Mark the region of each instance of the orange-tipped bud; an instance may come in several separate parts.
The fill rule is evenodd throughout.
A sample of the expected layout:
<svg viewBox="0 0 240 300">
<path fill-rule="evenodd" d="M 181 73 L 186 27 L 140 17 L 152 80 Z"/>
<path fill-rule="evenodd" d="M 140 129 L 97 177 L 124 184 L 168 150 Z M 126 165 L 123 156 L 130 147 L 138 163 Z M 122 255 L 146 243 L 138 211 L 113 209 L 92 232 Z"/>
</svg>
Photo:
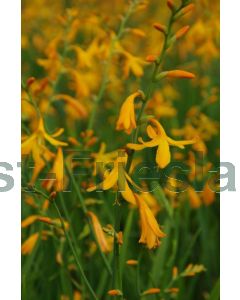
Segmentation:
<svg viewBox="0 0 240 300">
<path fill-rule="evenodd" d="M 119 245 L 123 245 L 123 233 L 121 230 L 118 234 L 117 232 L 117 240 Z"/>
<path fill-rule="evenodd" d="M 149 289 L 144 292 L 143 291 L 143 295 L 147 295 L 156 294 L 160 293 L 160 289 L 158 288 L 151 288 Z"/>
<path fill-rule="evenodd" d="M 47 217 L 43 217 L 39 216 L 38 219 L 40 221 L 44 223 L 46 223 L 50 225 L 53 225 L 54 224 L 53 220 Z"/>
<path fill-rule="evenodd" d="M 55 191 L 53 191 L 50 195 L 49 200 L 53 201 L 56 197 L 57 196 L 57 192 Z"/>
<path fill-rule="evenodd" d="M 171 78 L 182 78 L 191 79 L 195 78 L 195 75 L 193 73 L 181 70 L 174 70 L 165 72 L 164 71 L 165 75 L 164 77 Z"/>
<path fill-rule="evenodd" d="M 156 61 L 157 60 L 157 56 L 155 55 L 149 55 L 146 57 L 146 61 L 150 63 L 152 63 Z"/>
<path fill-rule="evenodd" d="M 174 16 L 174 20 L 175 20 L 181 17 L 190 12 L 194 9 L 195 5 L 192 3 L 188 5 L 183 8 Z"/>
<path fill-rule="evenodd" d="M 111 290 L 110 290 L 106 293 L 110 296 L 121 296 L 122 294 L 123 293 L 119 290 L 115 289 Z"/>
<path fill-rule="evenodd" d="M 194 9 L 195 5 L 192 3 L 184 7 L 181 11 L 181 15 L 183 15 L 187 13 L 192 11 Z"/>
<path fill-rule="evenodd" d="M 138 261 L 136 260 L 127 260 L 126 264 L 130 266 L 134 266 L 138 264 Z"/>
<path fill-rule="evenodd" d="M 167 0 L 167 5 L 173 12 L 175 9 L 175 5 L 173 1 L 174 0 Z"/>
<path fill-rule="evenodd" d="M 27 82 L 27 86 L 28 88 L 35 82 L 36 78 L 34 77 L 30 77 L 28 78 L 26 84 Z"/>
<path fill-rule="evenodd" d="M 178 269 L 175 265 L 172 270 L 172 277 L 175 279 L 178 275 Z"/>
<path fill-rule="evenodd" d="M 178 30 L 175 35 L 176 39 L 178 39 L 185 35 L 188 31 L 189 31 L 190 27 L 188 24 L 187 26 L 185 26 Z"/>
<path fill-rule="evenodd" d="M 153 26 L 155 29 L 165 34 L 167 34 L 167 30 L 166 26 L 159 23 L 154 23 Z"/>
</svg>

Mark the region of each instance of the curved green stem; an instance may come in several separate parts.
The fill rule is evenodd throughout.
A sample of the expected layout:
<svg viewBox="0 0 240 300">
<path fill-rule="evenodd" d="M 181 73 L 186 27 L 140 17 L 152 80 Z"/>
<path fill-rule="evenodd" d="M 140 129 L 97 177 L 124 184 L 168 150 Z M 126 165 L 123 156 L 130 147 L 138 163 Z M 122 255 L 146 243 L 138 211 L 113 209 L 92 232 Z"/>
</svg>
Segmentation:
<svg viewBox="0 0 240 300">
<path fill-rule="evenodd" d="M 72 242 L 66 229 L 64 223 L 61 213 L 56 203 L 56 201 L 53 201 L 53 204 L 61 222 L 61 225 L 65 235 L 70 248 L 73 254 L 78 270 L 81 275 L 82 278 L 89 291 L 89 292 L 93 298 L 93 299 L 97 300 L 98 299 L 89 282 L 87 278 L 79 261 L 78 256 Z"/>
</svg>

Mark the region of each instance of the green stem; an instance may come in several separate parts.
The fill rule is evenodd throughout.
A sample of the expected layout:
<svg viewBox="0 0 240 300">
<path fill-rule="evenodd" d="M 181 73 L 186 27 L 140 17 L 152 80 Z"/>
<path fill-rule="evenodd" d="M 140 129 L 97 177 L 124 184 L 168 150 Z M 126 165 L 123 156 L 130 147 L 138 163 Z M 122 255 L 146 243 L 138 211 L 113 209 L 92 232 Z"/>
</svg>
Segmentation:
<svg viewBox="0 0 240 300">
<path fill-rule="evenodd" d="M 79 199 L 83 212 L 85 215 L 87 219 L 91 234 L 98 248 L 100 254 L 105 266 L 108 271 L 109 275 L 112 276 L 112 271 L 108 261 L 105 255 L 102 251 L 96 236 L 92 223 L 87 214 L 88 211 L 84 201 L 83 195 L 81 193 L 77 183 L 72 173 L 66 165 L 66 167 L 67 171 L 70 177 L 72 183 L 77 195 L 78 200 Z"/>
<path fill-rule="evenodd" d="M 115 213 L 115 217 L 114 232 L 115 230 L 114 239 L 114 248 L 113 267 L 113 287 L 114 289 L 118 289 L 122 291 L 122 280 L 120 264 L 120 250 L 119 243 L 117 235 L 118 232 L 119 234 L 120 228 L 120 221 L 121 217 L 120 213 L 120 205 L 117 198 L 114 209 Z M 122 299 L 123 299 L 121 295 L 120 297 Z M 116 300 L 118 297 L 117 295 Z M 118 198 L 118 193 L 117 196 Z"/>
<path fill-rule="evenodd" d="M 99 92 L 94 102 L 94 103 L 89 120 L 87 129 L 89 130 L 93 129 L 94 126 L 94 122 L 96 118 L 97 109 L 104 95 L 109 80 L 108 78 L 110 65 L 114 52 L 114 48 L 116 43 L 121 37 L 123 35 L 126 24 L 134 9 L 136 4 L 138 3 L 138 0 L 133 0 L 130 5 L 128 10 L 127 11 L 120 24 L 119 29 L 117 35 L 112 38 L 110 45 L 109 55 L 105 63 L 103 73 L 103 78 L 101 83 L 100 86 Z"/>
<path fill-rule="evenodd" d="M 84 282 L 86 285 L 93 299 L 97 300 L 97 297 L 90 284 L 86 276 L 80 263 L 75 249 L 71 240 L 65 227 L 63 219 L 60 211 L 56 203 L 56 201 L 53 201 L 53 204 L 61 222 L 61 225 L 63 230 L 66 237 L 66 239 L 72 252 L 75 259 L 78 270 L 82 277 Z"/>
<path fill-rule="evenodd" d="M 137 118 L 137 127 L 134 133 L 133 138 L 133 143 L 137 143 L 138 138 L 139 134 L 139 123 L 141 119 L 147 104 L 151 97 L 154 87 L 155 82 L 156 84 L 156 76 L 159 72 L 160 67 L 164 58 L 165 58 L 166 52 L 168 48 L 168 42 L 171 35 L 171 29 L 174 22 L 174 15 L 183 7 L 181 6 L 176 12 L 171 15 L 167 28 L 167 34 L 165 35 L 164 44 L 160 55 L 156 61 L 155 63 L 153 72 L 150 81 L 149 87 L 146 93 L 146 95 L 144 101 L 142 101 L 142 104 L 139 112 Z M 136 151 L 132 150 L 129 156 L 127 164 L 126 170 L 129 171 L 133 158 L 135 152 Z"/>
</svg>

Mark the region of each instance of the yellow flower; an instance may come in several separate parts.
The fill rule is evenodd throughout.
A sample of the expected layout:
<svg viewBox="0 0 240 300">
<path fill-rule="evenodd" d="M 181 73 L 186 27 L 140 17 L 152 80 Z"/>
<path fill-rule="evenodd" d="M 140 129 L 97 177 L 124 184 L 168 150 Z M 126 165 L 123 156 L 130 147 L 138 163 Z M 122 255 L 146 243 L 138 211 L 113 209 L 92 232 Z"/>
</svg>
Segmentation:
<svg viewBox="0 0 240 300">
<path fill-rule="evenodd" d="M 136 194 L 135 195 L 139 209 L 141 226 L 141 236 L 139 242 L 139 243 L 143 243 L 146 244 L 149 249 L 151 249 L 159 245 L 160 244 L 160 240 L 158 239 L 165 237 L 166 235 L 161 230 L 152 212 L 142 197 Z"/>
<path fill-rule="evenodd" d="M 123 130 L 128 134 L 130 134 L 134 128 L 135 129 L 137 127 L 136 125 L 136 121 L 134 105 L 134 100 L 138 97 L 143 97 L 143 96 L 142 92 L 138 91 L 129 96 L 124 102 L 121 108 L 118 120 L 117 119 L 116 130 Z"/>
<path fill-rule="evenodd" d="M 39 233 L 35 233 L 33 234 L 22 244 L 21 251 L 23 255 L 31 254 L 31 253 L 33 250 L 36 244 L 39 237 Z"/>
<path fill-rule="evenodd" d="M 35 181 L 38 175 L 44 167 L 46 163 L 46 161 L 50 161 L 54 156 L 54 154 L 45 146 L 45 142 L 47 141 L 51 144 L 56 147 L 63 146 L 67 146 L 67 143 L 56 140 L 55 137 L 58 137 L 61 133 L 62 135 L 63 130 L 62 128 L 58 130 L 55 134 L 49 135 L 46 131 L 44 127 L 43 119 L 41 118 L 40 118 L 38 126 L 35 132 L 27 138 L 24 141 L 21 146 L 22 151 L 22 155 L 29 155 L 31 152 L 35 164 L 31 181 L 30 183 L 33 184 Z"/>
<path fill-rule="evenodd" d="M 51 169 L 50 173 L 55 175 L 55 178 L 53 179 L 48 179 L 44 180 L 43 185 L 43 187 L 47 189 L 48 190 L 52 190 L 50 189 L 54 188 L 54 190 L 58 192 L 63 191 L 64 185 L 63 187 L 64 171 L 64 165 L 62 149 L 59 146 L 55 159 L 52 170 Z"/>
<path fill-rule="evenodd" d="M 91 192 L 97 189 L 104 190 L 108 190 L 112 188 L 117 185 L 118 187 L 118 191 L 121 192 L 123 198 L 128 202 L 132 204 L 136 205 L 136 201 L 133 193 L 128 184 L 128 182 L 132 184 L 133 185 L 135 185 L 131 178 L 130 177 L 127 173 L 124 168 L 127 162 L 127 156 L 125 152 L 124 151 L 124 156 L 119 156 L 113 163 L 113 169 L 109 172 L 107 171 L 102 182 L 94 186 L 87 189 L 88 192 Z"/>
<path fill-rule="evenodd" d="M 66 111 L 67 109 L 69 113 L 70 112 L 73 117 L 78 118 L 80 117 L 85 118 L 87 115 L 88 114 L 86 109 L 84 105 L 83 104 L 79 102 L 79 100 L 72 97 L 68 95 L 64 94 L 57 94 L 59 95 L 55 95 L 54 98 L 56 100 L 63 100 L 67 104 Z"/>
<path fill-rule="evenodd" d="M 150 119 L 151 124 L 153 125 L 148 125 L 147 130 L 148 137 L 152 139 L 148 142 L 144 142 L 141 137 L 139 140 L 140 144 L 135 144 L 131 143 L 127 144 L 127 147 L 134 150 L 138 151 L 148 147 L 158 147 L 157 149 L 156 158 L 156 162 L 160 168 L 164 168 L 170 163 L 171 157 L 169 146 L 175 146 L 180 148 L 183 149 L 185 145 L 187 145 L 195 143 L 196 139 L 188 140 L 176 141 L 167 136 L 165 131 L 161 124 L 156 120 L 154 119 Z"/>
<path fill-rule="evenodd" d="M 137 77 L 141 77 L 143 74 L 143 66 L 145 65 L 145 61 L 144 60 L 129 53 L 125 51 L 125 60 L 123 68 L 124 77 L 127 78 L 129 77 L 130 71 Z"/>
<path fill-rule="evenodd" d="M 102 252 L 107 253 L 105 252 L 110 252 L 111 250 L 108 243 L 106 239 L 101 225 L 97 217 L 93 212 L 89 211 L 88 210 L 88 215 L 91 219 L 93 226 L 96 237 L 100 247 L 102 251 Z"/>
<path fill-rule="evenodd" d="M 108 162 L 113 160 L 117 158 L 118 154 L 118 152 L 116 151 L 114 151 L 106 153 L 106 145 L 105 143 L 101 143 L 100 147 L 97 153 L 93 153 L 92 156 L 94 159 L 94 166 L 93 175 L 96 176 L 97 174 L 99 175 L 104 173 L 104 164 L 108 163 Z"/>
<path fill-rule="evenodd" d="M 199 208 L 201 205 L 201 199 L 197 192 L 195 191 L 193 187 L 189 186 L 191 187 L 188 187 L 188 192 L 190 204 L 192 208 Z"/>
</svg>

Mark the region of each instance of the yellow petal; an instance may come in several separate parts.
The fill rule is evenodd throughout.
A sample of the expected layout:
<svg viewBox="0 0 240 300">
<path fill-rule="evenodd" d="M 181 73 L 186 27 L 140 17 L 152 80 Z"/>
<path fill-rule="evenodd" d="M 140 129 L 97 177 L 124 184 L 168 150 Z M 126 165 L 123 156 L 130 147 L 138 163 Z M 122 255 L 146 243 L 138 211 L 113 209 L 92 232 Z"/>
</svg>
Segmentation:
<svg viewBox="0 0 240 300">
<path fill-rule="evenodd" d="M 171 157 L 170 153 L 169 146 L 168 142 L 164 139 L 160 139 L 159 142 L 159 144 L 156 155 L 156 162 L 160 168 L 164 168 L 169 164 Z"/>
</svg>

